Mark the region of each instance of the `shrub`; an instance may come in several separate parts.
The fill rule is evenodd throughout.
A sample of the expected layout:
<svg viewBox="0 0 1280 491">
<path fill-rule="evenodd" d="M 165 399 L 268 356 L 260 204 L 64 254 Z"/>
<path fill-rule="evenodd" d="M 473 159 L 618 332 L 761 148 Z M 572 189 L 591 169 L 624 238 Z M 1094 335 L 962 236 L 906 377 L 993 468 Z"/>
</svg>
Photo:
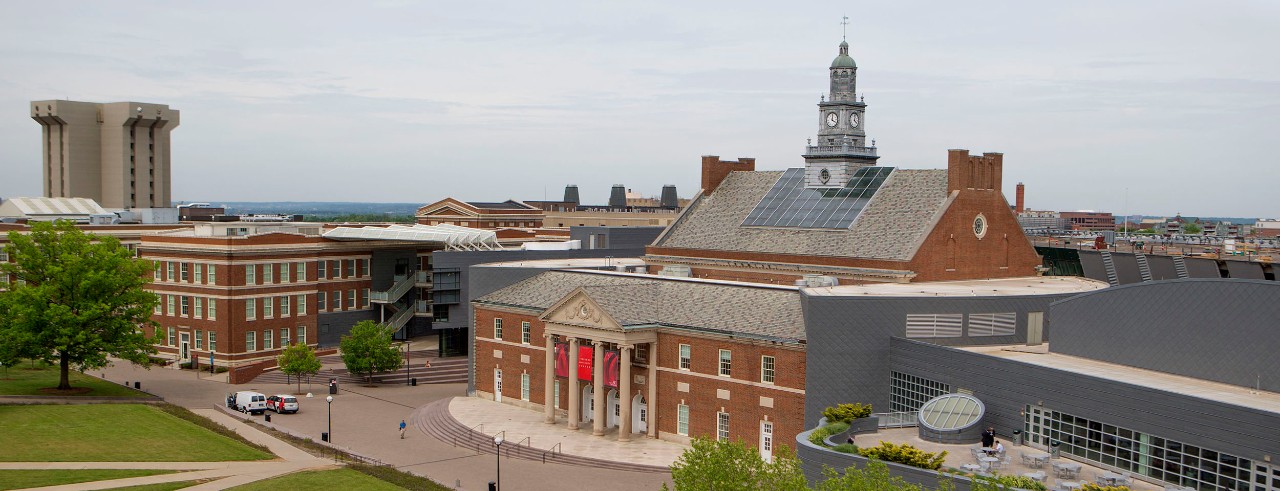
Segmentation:
<svg viewBox="0 0 1280 491">
<path fill-rule="evenodd" d="M 869 404 L 853 403 L 847 403 L 825 408 L 822 413 L 828 422 L 851 422 L 856 419 L 868 417 L 872 411 L 872 406 Z"/>
<path fill-rule="evenodd" d="M 832 435 L 846 431 L 849 427 L 848 423 L 836 422 L 838 423 L 832 423 L 814 430 L 809 437 L 809 441 L 815 445 L 826 447 L 825 439 Z"/>
<path fill-rule="evenodd" d="M 181 362 L 179 366 L 181 369 L 188 370 L 192 368 L 192 362 L 188 361 L 186 362 Z"/>
<path fill-rule="evenodd" d="M 833 450 L 844 453 L 851 454 L 858 454 L 858 447 L 854 444 L 847 443 L 843 443 L 832 447 Z"/>
<path fill-rule="evenodd" d="M 1107 486 L 1099 485 L 1094 483 L 1084 482 L 1081 487 L 1081 491 L 1130 491 L 1130 488 L 1126 486 Z"/>
<path fill-rule="evenodd" d="M 1032 491 L 1047 491 L 1046 486 L 1042 483 L 1028 477 L 1013 475 L 1006 475 L 996 474 L 991 476 L 983 476 L 979 475 L 972 478 L 976 481 L 981 481 L 995 485 L 996 488 L 1015 488 L 1024 489 Z"/>
<path fill-rule="evenodd" d="M 938 454 L 925 452 L 908 444 L 897 444 L 881 441 L 879 446 L 859 449 L 859 454 L 865 457 L 877 459 L 888 462 L 893 462 L 931 470 L 936 470 L 940 469 L 948 452 L 944 451 Z"/>
</svg>

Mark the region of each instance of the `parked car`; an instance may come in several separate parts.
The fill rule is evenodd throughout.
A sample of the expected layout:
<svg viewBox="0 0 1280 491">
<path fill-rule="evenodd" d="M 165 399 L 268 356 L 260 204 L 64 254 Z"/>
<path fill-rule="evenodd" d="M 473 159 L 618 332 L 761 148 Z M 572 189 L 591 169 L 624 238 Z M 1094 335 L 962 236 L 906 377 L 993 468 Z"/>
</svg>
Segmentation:
<svg viewBox="0 0 1280 491">
<path fill-rule="evenodd" d="M 264 394 L 250 391 L 240 391 L 235 393 L 234 405 L 234 409 L 243 413 L 258 414 L 265 412 L 266 408 L 266 397 Z"/>
<path fill-rule="evenodd" d="M 298 400 L 295 396 L 283 394 L 268 396 L 266 403 L 266 408 L 278 413 L 296 413 L 299 408 Z"/>
</svg>

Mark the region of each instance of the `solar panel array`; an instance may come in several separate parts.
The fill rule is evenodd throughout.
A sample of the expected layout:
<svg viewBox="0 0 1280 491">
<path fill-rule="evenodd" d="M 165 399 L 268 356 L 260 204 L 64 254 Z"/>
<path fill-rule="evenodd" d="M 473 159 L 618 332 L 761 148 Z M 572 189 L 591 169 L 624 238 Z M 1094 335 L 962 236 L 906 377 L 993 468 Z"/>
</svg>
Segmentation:
<svg viewBox="0 0 1280 491">
<path fill-rule="evenodd" d="M 813 189 L 805 187 L 804 168 L 788 169 L 747 216 L 742 226 L 848 229 L 893 170 L 893 167 L 861 167 L 855 172 L 854 176 L 843 188 Z"/>
</svg>

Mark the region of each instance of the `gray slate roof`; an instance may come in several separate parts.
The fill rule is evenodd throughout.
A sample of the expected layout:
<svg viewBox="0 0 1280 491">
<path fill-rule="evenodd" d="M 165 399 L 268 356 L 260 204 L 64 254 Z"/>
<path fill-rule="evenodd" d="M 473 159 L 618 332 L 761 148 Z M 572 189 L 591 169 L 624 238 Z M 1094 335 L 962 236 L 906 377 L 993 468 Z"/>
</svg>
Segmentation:
<svg viewBox="0 0 1280 491">
<path fill-rule="evenodd" d="M 610 316 L 625 326 L 658 325 L 740 335 L 785 341 L 802 341 L 806 338 L 798 290 L 763 286 L 752 286 L 674 278 L 620 275 L 567 271 L 549 271 L 476 299 L 476 303 L 545 310 L 564 298 L 579 287 Z"/>
<path fill-rule="evenodd" d="M 695 202 L 655 246 L 679 248 L 861 258 L 906 261 L 911 259 L 918 245 L 931 229 L 933 216 L 942 209 L 948 196 L 946 170 L 913 170 L 897 169 L 884 183 L 862 213 L 847 230 L 748 227 L 741 225 L 748 214 L 782 175 L 783 171 L 731 172 L 709 197 L 704 195 Z"/>
</svg>

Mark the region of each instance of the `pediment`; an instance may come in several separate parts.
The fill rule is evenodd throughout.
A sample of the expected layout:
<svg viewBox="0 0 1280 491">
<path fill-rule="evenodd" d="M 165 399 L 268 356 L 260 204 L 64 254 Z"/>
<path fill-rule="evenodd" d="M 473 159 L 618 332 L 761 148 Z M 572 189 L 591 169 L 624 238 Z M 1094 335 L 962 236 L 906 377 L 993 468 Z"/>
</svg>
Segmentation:
<svg viewBox="0 0 1280 491">
<path fill-rule="evenodd" d="M 582 289 L 578 288 L 543 312 L 540 317 L 543 321 L 613 331 L 623 331 L 622 326 Z"/>
<path fill-rule="evenodd" d="M 437 202 L 420 207 L 417 211 L 416 216 L 436 216 L 440 215 L 463 216 L 477 216 L 480 214 L 470 206 L 463 202 L 450 198 L 446 198 Z"/>
</svg>

